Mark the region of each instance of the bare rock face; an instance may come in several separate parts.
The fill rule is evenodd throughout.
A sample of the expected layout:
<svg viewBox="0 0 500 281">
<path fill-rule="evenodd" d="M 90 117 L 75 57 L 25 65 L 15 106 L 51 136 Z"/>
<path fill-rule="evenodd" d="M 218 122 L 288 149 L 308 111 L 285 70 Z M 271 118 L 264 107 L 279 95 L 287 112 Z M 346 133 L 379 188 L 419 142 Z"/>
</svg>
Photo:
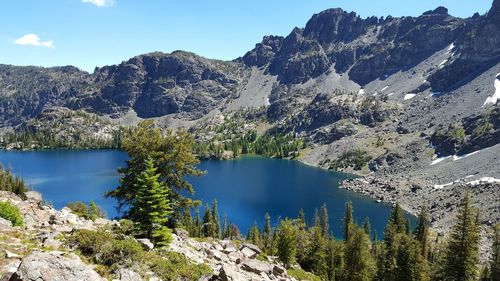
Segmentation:
<svg viewBox="0 0 500 281">
<path fill-rule="evenodd" d="M 92 281 L 107 280 L 100 276 L 89 266 L 85 264 L 79 259 L 70 259 L 65 257 L 59 252 L 50 252 L 46 253 L 40 252 L 34 252 L 22 260 L 22 261 L 18 269 L 11 278 L 12 281 L 35 281 L 39 280 L 68 281 Z"/>
</svg>

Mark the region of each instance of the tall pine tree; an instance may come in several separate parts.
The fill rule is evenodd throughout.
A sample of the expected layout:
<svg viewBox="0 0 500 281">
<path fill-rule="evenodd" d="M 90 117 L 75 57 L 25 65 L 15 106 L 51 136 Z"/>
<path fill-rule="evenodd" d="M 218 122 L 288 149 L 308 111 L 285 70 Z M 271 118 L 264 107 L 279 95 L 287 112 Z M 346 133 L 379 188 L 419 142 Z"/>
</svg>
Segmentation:
<svg viewBox="0 0 500 281">
<path fill-rule="evenodd" d="M 447 247 L 444 268 L 445 281 L 473 281 L 478 277 L 479 271 L 478 265 L 479 259 L 479 227 L 477 221 L 477 211 L 472 205 L 472 204 L 469 192 L 468 191 L 462 200 L 460 209 L 457 216 L 457 220 L 451 231 Z"/>
<path fill-rule="evenodd" d="M 141 172 L 137 178 L 136 185 L 137 198 L 132 204 L 130 212 L 132 215 L 139 233 L 143 236 L 150 239 L 154 243 L 159 246 L 164 246 L 171 241 L 171 231 L 166 226 L 169 217 L 172 213 L 169 200 L 169 189 L 162 183 L 158 179 L 160 175 L 156 171 L 152 158 L 147 158 L 144 165 L 145 169 Z"/>
<path fill-rule="evenodd" d="M 492 248 L 492 254 L 490 262 L 490 270 L 491 280 L 494 281 L 500 281 L 500 224 L 495 225 L 495 229 Z"/>
<path fill-rule="evenodd" d="M 349 238 L 350 233 L 353 223 L 353 213 L 352 202 L 350 201 L 348 201 L 345 206 L 345 211 L 343 223 L 344 224 L 343 229 L 344 241 L 347 241 Z"/>
</svg>

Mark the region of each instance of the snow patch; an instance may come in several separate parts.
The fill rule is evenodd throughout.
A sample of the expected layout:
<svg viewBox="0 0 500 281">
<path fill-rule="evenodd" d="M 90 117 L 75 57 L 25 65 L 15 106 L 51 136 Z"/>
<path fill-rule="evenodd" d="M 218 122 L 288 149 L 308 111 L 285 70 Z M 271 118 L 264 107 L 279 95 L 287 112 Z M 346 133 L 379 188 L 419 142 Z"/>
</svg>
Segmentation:
<svg viewBox="0 0 500 281">
<path fill-rule="evenodd" d="M 428 96 L 431 97 L 437 96 L 441 95 L 441 92 L 430 92 L 432 93 Z"/>
<path fill-rule="evenodd" d="M 437 164 L 447 159 L 453 157 L 451 156 L 448 156 L 444 157 L 438 158 L 432 161 L 430 165 L 432 166 Z"/>
<path fill-rule="evenodd" d="M 270 106 L 269 96 L 266 100 L 266 106 Z"/>
<path fill-rule="evenodd" d="M 454 43 L 450 44 L 450 45 L 448 49 L 448 51 L 450 51 L 454 49 L 455 48 L 455 44 Z"/>
<path fill-rule="evenodd" d="M 482 183 L 500 183 L 500 179 L 498 179 L 491 177 L 483 177 L 478 180 L 476 180 L 466 183 L 469 185 L 474 186 L 478 185 Z"/>
<path fill-rule="evenodd" d="M 391 96 L 395 94 L 396 93 L 392 92 L 387 95 L 390 96 Z"/>
<path fill-rule="evenodd" d="M 415 97 L 417 95 L 415 94 L 407 94 L 404 96 L 404 100 L 409 100 Z"/>
<path fill-rule="evenodd" d="M 444 67 L 444 66 L 448 61 L 448 59 L 446 59 L 440 63 L 439 66 L 440 69 Z"/>
<path fill-rule="evenodd" d="M 365 91 L 362 87 L 360 90 L 359 88 L 358 94 L 360 95 L 364 95 L 365 93 Z"/>
<path fill-rule="evenodd" d="M 494 84 L 495 88 L 495 92 L 492 96 L 488 97 L 483 105 L 483 107 L 489 104 L 491 104 L 495 105 L 500 98 L 500 74 L 499 72 L 496 76 L 496 78 Z"/>
<path fill-rule="evenodd" d="M 381 92 L 387 89 L 389 87 L 387 86 L 386 86 L 380 90 Z"/>
<path fill-rule="evenodd" d="M 453 161 L 457 161 L 465 158 L 478 153 L 482 151 L 483 150 L 479 150 L 463 155 L 459 156 L 455 155 L 443 157 L 438 158 L 432 161 L 430 165 L 432 166 L 441 162 L 449 158 L 452 158 Z"/>
<path fill-rule="evenodd" d="M 443 188 L 451 185 L 455 182 L 451 182 L 441 185 L 434 185 L 434 189 L 443 189 Z"/>
</svg>

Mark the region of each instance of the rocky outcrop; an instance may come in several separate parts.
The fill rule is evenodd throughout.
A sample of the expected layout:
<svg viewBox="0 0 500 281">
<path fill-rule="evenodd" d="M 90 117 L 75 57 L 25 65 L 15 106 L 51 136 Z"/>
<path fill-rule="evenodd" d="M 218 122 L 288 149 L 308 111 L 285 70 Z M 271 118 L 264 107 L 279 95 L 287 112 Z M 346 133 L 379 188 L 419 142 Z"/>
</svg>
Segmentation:
<svg viewBox="0 0 500 281">
<path fill-rule="evenodd" d="M 55 252 L 34 252 L 23 259 L 18 269 L 12 276 L 10 280 L 15 281 L 59 280 L 72 281 L 91 281 L 106 280 L 94 271 L 90 266 L 86 265 L 75 255 L 70 255 L 71 258 L 63 256 L 63 253 Z"/>
</svg>

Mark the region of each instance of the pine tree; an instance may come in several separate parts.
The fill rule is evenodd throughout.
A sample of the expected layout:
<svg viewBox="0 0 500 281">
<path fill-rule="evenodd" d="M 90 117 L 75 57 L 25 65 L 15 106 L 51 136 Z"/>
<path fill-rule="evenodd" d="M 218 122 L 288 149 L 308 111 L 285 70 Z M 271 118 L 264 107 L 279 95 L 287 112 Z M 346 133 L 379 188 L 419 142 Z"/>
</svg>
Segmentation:
<svg viewBox="0 0 500 281">
<path fill-rule="evenodd" d="M 183 213 L 183 215 L 182 224 L 187 231 L 188 231 L 190 236 L 195 236 L 194 229 L 194 225 L 190 209 L 185 209 Z"/>
<path fill-rule="evenodd" d="M 416 281 L 429 281 L 429 269 L 427 263 L 424 259 L 421 254 L 421 249 L 420 245 L 418 241 L 414 240 L 407 235 L 402 235 L 400 240 L 396 259 L 395 280 Z"/>
<path fill-rule="evenodd" d="M 218 211 L 218 204 L 216 199 L 215 198 L 212 204 L 212 214 L 213 224 L 214 238 L 220 238 L 221 234 L 220 221 L 220 217 Z"/>
<path fill-rule="evenodd" d="M 299 211 L 298 221 L 300 230 L 304 230 L 307 229 L 307 223 L 305 213 L 303 209 L 301 208 Z"/>
<path fill-rule="evenodd" d="M 368 217 L 366 217 L 363 224 L 363 228 L 368 237 L 371 237 L 371 226 L 370 221 Z"/>
<path fill-rule="evenodd" d="M 319 209 L 315 209 L 314 211 L 313 222 L 313 226 L 320 227 L 321 227 L 321 222 L 318 210 Z"/>
<path fill-rule="evenodd" d="M 492 254 L 490 262 L 490 270 L 491 280 L 494 281 L 500 281 L 500 224 L 497 224 L 495 227 L 494 239 L 493 240 L 492 251 L 491 249 Z"/>
<path fill-rule="evenodd" d="M 251 236 L 250 241 L 253 242 L 251 243 L 260 247 L 261 243 L 260 239 L 261 237 L 261 235 L 258 226 L 256 222 L 254 222 L 254 224 L 250 231 L 251 231 Z"/>
<path fill-rule="evenodd" d="M 264 249 L 266 253 L 270 254 L 272 249 L 273 241 L 272 242 L 273 235 L 272 237 L 271 218 L 268 212 L 265 215 L 265 220 L 263 232 L 263 237 Z"/>
<path fill-rule="evenodd" d="M 320 224 L 322 233 L 324 237 L 327 237 L 329 234 L 329 219 L 327 207 L 325 202 L 321 207 L 320 210 Z"/>
<path fill-rule="evenodd" d="M 211 211 L 210 207 L 206 203 L 205 207 L 203 219 L 203 224 L 202 228 L 203 236 L 206 237 L 214 237 L 215 229 Z"/>
<path fill-rule="evenodd" d="M 283 263 L 286 268 L 290 268 L 293 263 L 295 259 L 297 248 L 296 249 L 297 237 L 297 229 L 293 224 L 293 220 L 285 219 L 280 222 L 277 232 L 277 243 L 278 257 Z"/>
<path fill-rule="evenodd" d="M 417 226 L 414 231 L 415 239 L 420 242 L 421 250 L 421 254 L 424 259 L 427 259 L 428 255 L 429 241 L 429 227 L 430 223 L 429 220 L 429 216 L 427 208 L 423 206 L 420 213 L 418 217 Z"/>
<path fill-rule="evenodd" d="M 370 253 L 370 245 L 369 238 L 364 231 L 358 227 L 354 226 L 349 231 L 349 238 L 346 242 L 345 259 L 345 281 L 371 281 L 375 273 L 375 263 Z"/>
<path fill-rule="evenodd" d="M 196 210 L 196 216 L 194 224 L 195 226 L 195 237 L 201 237 L 202 233 L 202 224 L 200 214 L 200 210 L 198 207 Z"/>
<path fill-rule="evenodd" d="M 228 223 L 227 216 L 225 213 L 223 219 L 222 234 L 222 238 L 224 239 L 229 237 L 229 227 Z"/>
<path fill-rule="evenodd" d="M 383 263 L 379 264 L 378 271 L 377 275 L 378 279 L 386 281 L 398 281 L 396 278 L 397 257 L 398 253 L 399 241 L 403 235 L 407 235 L 407 227 L 403 212 L 399 205 L 400 204 L 395 204 L 391 210 L 388 223 L 384 231 L 384 248 L 385 256 L 383 259 Z"/>
<path fill-rule="evenodd" d="M 477 211 L 473 208 L 469 192 L 467 192 L 461 203 L 461 207 L 457 216 L 457 220 L 451 231 L 447 247 L 444 265 L 444 272 L 445 280 L 454 281 L 469 281 L 476 280 L 479 272 L 478 268 L 479 254 L 479 227 L 477 223 Z"/>
<path fill-rule="evenodd" d="M 100 217 L 102 216 L 100 215 L 102 211 L 99 210 L 99 208 L 93 200 L 89 202 L 89 216 L 91 220 L 95 220 Z"/>
<path fill-rule="evenodd" d="M 344 228 L 343 226 L 344 232 L 344 241 L 347 241 L 349 238 L 350 233 L 352 225 L 353 225 L 353 213 L 352 202 L 350 201 L 349 200 L 346 204 L 345 209 L 345 213 L 343 222 L 344 224 Z"/>
<path fill-rule="evenodd" d="M 138 176 L 136 185 L 137 193 L 137 197 L 131 207 L 131 211 L 139 233 L 150 240 L 157 245 L 161 247 L 169 243 L 171 239 L 170 230 L 166 226 L 169 217 L 172 213 L 169 200 L 169 189 L 158 181 L 159 176 L 156 172 L 152 158 L 148 158 L 145 162 L 145 168 L 142 173 Z"/>
</svg>

